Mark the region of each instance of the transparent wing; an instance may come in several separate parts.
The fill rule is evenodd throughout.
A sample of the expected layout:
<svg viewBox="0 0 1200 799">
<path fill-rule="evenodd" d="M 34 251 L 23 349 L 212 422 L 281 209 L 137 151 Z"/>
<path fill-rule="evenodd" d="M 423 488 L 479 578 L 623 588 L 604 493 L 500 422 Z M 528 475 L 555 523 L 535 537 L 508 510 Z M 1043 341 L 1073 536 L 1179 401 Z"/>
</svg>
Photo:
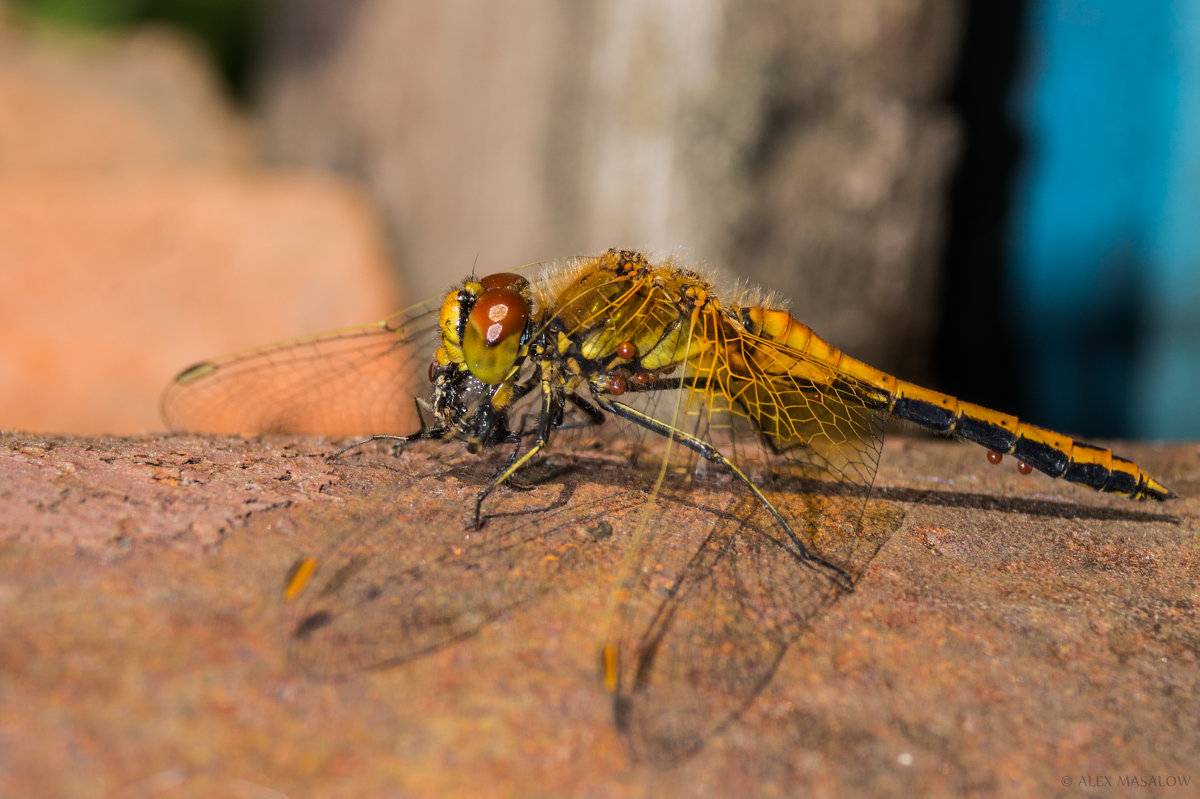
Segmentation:
<svg viewBox="0 0 1200 799">
<path fill-rule="evenodd" d="M 800 556 L 792 535 L 808 550 L 857 579 L 900 521 L 898 516 L 882 505 L 867 505 L 881 450 L 885 409 L 878 392 L 854 377 L 808 355 L 746 332 L 726 317 L 696 320 L 691 328 L 684 374 L 662 381 L 667 390 L 641 392 L 627 401 L 663 425 L 716 448 L 747 476 L 788 523 L 790 534 L 725 465 L 697 460 L 690 484 L 678 488 L 698 498 L 706 493 L 727 511 L 693 528 L 651 517 L 637 541 L 625 587 L 628 598 L 619 609 L 610 638 L 619 654 L 614 696 L 616 719 L 636 756 L 672 760 L 691 753 L 740 714 L 766 685 L 788 646 L 800 638 L 809 619 L 850 587 Z"/>
<path fill-rule="evenodd" d="M 437 318 L 443 298 L 438 297 L 415 305 L 375 323 L 342 329 L 247 350 L 200 363 L 183 371 L 166 389 L 161 401 L 161 413 L 169 429 L 221 433 L 305 433 L 335 436 L 414 433 L 421 425 L 414 401 L 430 394 L 427 370 L 438 344 Z M 525 264 L 511 271 L 553 273 L 555 264 L 565 265 L 581 259 L 569 258 Z"/>
<path fill-rule="evenodd" d="M 863 381 L 801 351 L 749 333 L 723 316 L 706 321 L 704 333 L 718 341 L 696 360 L 684 411 L 689 425 L 713 445 L 726 447 L 734 459 L 759 475 L 760 487 L 780 508 L 795 534 L 824 558 L 857 579 L 882 542 L 857 535 L 880 461 L 888 397 Z"/>
<path fill-rule="evenodd" d="M 673 452 L 700 474 L 742 474 L 761 491 L 781 498 L 775 505 L 800 543 L 856 579 L 875 550 L 855 536 L 879 465 L 888 397 L 875 387 L 817 357 L 747 331 L 736 320 L 736 308 L 729 314 L 711 306 L 691 316 L 685 304 L 651 298 L 631 287 L 637 279 L 624 276 L 596 285 L 572 300 L 575 305 L 595 307 L 579 327 L 596 319 L 607 319 L 602 335 L 609 341 L 646 339 L 645 328 L 655 331 L 650 341 L 682 322 L 685 332 L 670 334 L 679 341 L 675 368 L 664 370 L 646 382 L 627 380 L 627 392 L 613 399 L 647 416 L 660 429 L 652 431 L 635 423 L 624 425 L 642 443 L 675 430 Z M 711 446 L 728 461 L 704 461 L 688 443 Z M 625 301 L 638 306 L 633 313 L 616 306 Z M 679 287 L 687 287 L 687 276 L 680 273 Z"/>
<path fill-rule="evenodd" d="M 437 344 L 437 302 L 429 301 L 400 312 L 376 323 L 274 344 L 198 364 L 182 372 L 165 390 L 161 404 L 163 417 L 170 429 L 224 433 L 305 433 L 331 435 L 408 434 L 420 428 L 414 400 L 428 394 L 427 368 Z"/>
</svg>

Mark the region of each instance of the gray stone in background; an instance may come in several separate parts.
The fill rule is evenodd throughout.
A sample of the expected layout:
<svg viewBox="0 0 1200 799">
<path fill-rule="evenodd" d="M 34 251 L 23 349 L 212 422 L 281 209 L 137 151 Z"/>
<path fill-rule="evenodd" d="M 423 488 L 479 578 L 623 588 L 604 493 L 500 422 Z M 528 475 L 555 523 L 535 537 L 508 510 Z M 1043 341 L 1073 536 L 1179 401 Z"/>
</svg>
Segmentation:
<svg viewBox="0 0 1200 799">
<path fill-rule="evenodd" d="M 266 147 L 274 158 L 348 171 L 365 179 L 382 207 L 412 297 L 438 294 L 477 265 L 483 273 L 546 257 L 591 253 L 616 245 L 683 254 L 780 291 L 796 313 L 834 343 L 875 364 L 915 378 L 922 375 L 933 321 L 946 179 L 956 154 L 957 127 L 939 100 L 956 55 L 961 13 L 959 0 L 824 0 L 804 3 L 637 0 L 602 2 L 419 3 L 390 0 L 291 0 L 273 4 L 260 94 Z"/>
</svg>

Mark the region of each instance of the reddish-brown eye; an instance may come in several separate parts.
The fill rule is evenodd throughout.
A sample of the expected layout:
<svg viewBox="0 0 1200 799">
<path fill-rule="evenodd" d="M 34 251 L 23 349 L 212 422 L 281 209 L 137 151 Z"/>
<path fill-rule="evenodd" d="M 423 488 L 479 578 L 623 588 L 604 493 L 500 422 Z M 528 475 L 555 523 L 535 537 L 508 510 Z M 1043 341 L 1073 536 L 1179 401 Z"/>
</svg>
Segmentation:
<svg viewBox="0 0 1200 799">
<path fill-rule="evenodd" d="M 623 341 L 616 347 L 616 352 L 619 357 L 623 359 L 633 359 L 636 354 L 636 347 L 631 341 Z"/>
<path fill-rule="evenodd" d="M 1019 461 L 1017 465 L 1018 472 L 1023 475 L 1027 475 L 1031 473 L 1033 469 L 1031 465 L 1023 461 Z"/>
<path fill-rule="evenodd" d="M 428 371 L 428 378 L 431 383 L 435 382 L 437 372 L 439 365 L 435 359 L 430 364 Z"/>
<path fill-rule="evenodd" d="M 520 293 L 509 288 L 492 288 L 484 292 L 476 302 L 470 313 L 469 321 L 479 332 L 487 345 L 494 345 L 515 333 L 519 334 L 525 327 L 528 317 L 528 305 Z"/>
<path fill-rule="evenodd" d="M 498 385 L 508 377 L 520 355 L 522 333 L 528 324 L 530 311 L 528 303 L 522 294 L 510 288 L 492 288 L 482 292 L 473 305 L 462 334 L 462 347 L 463 359 L 468 369 L 475 378 L 489 385 Z"/>
<path fill-rule="evenodd" d="M 999 464 L 1002 460 L 1004 456 L 1000 453 L 992 450 L 988 450 L 987 455 L 987 459 L 992 465 Z"/>
<path fill-rule="evenodd" d="M 654 377 L 651 373 L 645 372 L 636 372 L 633 376 L 634 381 L 640 385 L 647 385 L 654 381 Z"/>
<path fill-rule="evenodd" d="M 622 395 L 627 389 L 627 382 L 624 377 L 617 375 L 611 377 L 609 383 L 609 393 L 616 395 Z"/>
<path fill-rule="evenodd" d="M 528 283 L 527 279 L 520 275 L 509 272 L 502 272 L 489 275 L 480 279 L 479 283 L 486 289 L 508 288 L 519 291 L 524 286 Z"/>
</svg>

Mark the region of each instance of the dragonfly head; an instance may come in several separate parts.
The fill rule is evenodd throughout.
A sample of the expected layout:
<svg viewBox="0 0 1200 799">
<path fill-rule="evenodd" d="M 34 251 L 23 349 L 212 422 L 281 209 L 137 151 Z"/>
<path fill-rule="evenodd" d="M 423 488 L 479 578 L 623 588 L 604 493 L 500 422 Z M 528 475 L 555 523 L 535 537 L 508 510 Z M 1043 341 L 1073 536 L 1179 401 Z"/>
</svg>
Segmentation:
<svg viewBox="0 0 1200 799">
<path fill-rule="evenodd" d="M 478 279 L 471 279 L 447 294 L 440 311 L 439 322 L 440 343 L 429 376 L 435 387 L 433 408 L 443 426 L 477 426 L 473 420 L 478 413 L 492 414 L 502 411 L 511 402 L 514 380 L 528 351 L 533 329 L 531 288 L 524 277 L 510 273 L 498 273 Z"/>
<path fill-rule="evenodd" d="M 442 367 L 453 365 L 465 370 L 485 385 L 499 385 L 515 374 L 532 331 L 531 293 L 528 281 L 524 277 L 510 273 L 498 273 L 475 280 L 467 280 L 462 287 L 451 291 L 444 300 L 439 317 L 441 344 L 437 354 L 437 363 Z"/>
</svg>

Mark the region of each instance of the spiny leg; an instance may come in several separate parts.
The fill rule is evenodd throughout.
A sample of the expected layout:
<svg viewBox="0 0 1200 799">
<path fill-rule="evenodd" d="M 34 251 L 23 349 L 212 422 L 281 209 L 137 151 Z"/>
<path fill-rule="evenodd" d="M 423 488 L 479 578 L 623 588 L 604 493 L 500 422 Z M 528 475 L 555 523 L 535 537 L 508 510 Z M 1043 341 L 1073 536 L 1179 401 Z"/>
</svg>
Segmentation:
<svg viewBox="0 0 1200 799">
<path fill-rule="evenodd" d="M 741 481 L 772 515 L 796 548 L 796 553 L 801 559 L 826 568 L 835 573 L 841 583 L 848 587 L 853 585 L 853 578 L 842 568 L 825 560 L 806 546 L 793 531 L 791 526 L 774 505 L 738 466 L 712 445 L 685 432 L 671 427 L 625 404 L 598 396 L 594 399 L 600 407 L 646 429 L 677 441 L 711 462 L 722 465 Z"/>
<path fill-rule="evenodd" d="M 568 394 L 565 399 L 581 410 L 586 415 L 582 418 L 573 419 L 555 426 L 555 429 L 568 430 L 597 426 L 603 424 L 605 420 L 604 414 L 597 408 L 586 400 L 574 394 Z M 503 468 L 506 469 L 512 465 L 520 449 L 521 437 L 528 434 L 523 431 L 528 419 L 528 415 L 523 415 L 519 430 L 512 435 L 516 437 L 512 439 L 517 446 Z M 533 486 L 517 482 L 514 477 L 510 476 L 506 484 L 511 488 L 522 491 L 532 490 Z M 539 411 L 539 420 L 542 415 Z"/>
<path fill-rule="evenodd" d="M 566 400 L 570 402 L 583 412 L 587 418 L 576 423 L 571 424 L 572 427 L 579 426 L 597 426 L 603 424 L 605 417 L 597 408 L 585 399 L 573 393 L 567 395 Z"/>
<path fill-rule="evenodd" d="M 482 528 L 482 503 L 491 492 L 521 468 L 545 446 L 549 439 L 555 399 L 549 380 L 544 377 L 541 382 L 543 391 L 543 401 L 539 419 L 539 426 L 537 438 L 529 450 L 519 458 L 510 457 L 507 463 L 477 495 L 473 519 L 474 529 Z M 518 435 L 518 449 L 520 440 Z"/>
<path fill-rule="evenodd" d="M 421 400 L 414 398 L 414 404 L 420 425 L 420 429 L 417 433 L 403 436 L 391 434 L 376 434 L 341 448 L 328 456 L 325 460 L 331 460 L 348 451 L 362 446 L 373 441 L 384 440 L 394 441 L 392 454 L 397 455 L 404 444 L 419 440 L 444 438 L 448 431 L 444 428 L 430 428 L 427 424 L 422 409 Z"/>
<path fill-rule="evenodd" d="M 602 425 L 606 419 L 599 409 L 583 398 L 575 394 L 567 394 L 565 399 L 584 413 L 584 417 L 572 419 L 556 426 L 560 430 L 570 430 Z M 525 428 L 531 414 L 522 414 L 516 435 L 524 436 L 534 432 Z M 538 416 L 540 421 L 540 410 Z"/>
<path fill-rule="evenodd" d="M 332 460 L 346 452 L 372 442 L 384 440 L 394 441 L 393 454 L 405 444 L 427 439 L 441 439 L 447 431 L 442 428 L 430 430 L 423 430 L 417 433 L 405 436 L 389 434 L 377 434 L 345 446 L 327 456 L 326 460 Z"/>
<path fill-rule="evenodd" d="M 512 433 L 509 438 L 505 440 L 508 443 L 513 443 L 514 447 L 512 452 L 507 459 L 502 469 L 507 470 L 516 460 L 520 452 L 521 441 L 521 437 L 519 433 Z M 514 476 L 510 475 L 507 484 L 510 489 L 524 492 L 532 490 L 535 486 L 521 483 L 514 479 Z"/>
</svg>

